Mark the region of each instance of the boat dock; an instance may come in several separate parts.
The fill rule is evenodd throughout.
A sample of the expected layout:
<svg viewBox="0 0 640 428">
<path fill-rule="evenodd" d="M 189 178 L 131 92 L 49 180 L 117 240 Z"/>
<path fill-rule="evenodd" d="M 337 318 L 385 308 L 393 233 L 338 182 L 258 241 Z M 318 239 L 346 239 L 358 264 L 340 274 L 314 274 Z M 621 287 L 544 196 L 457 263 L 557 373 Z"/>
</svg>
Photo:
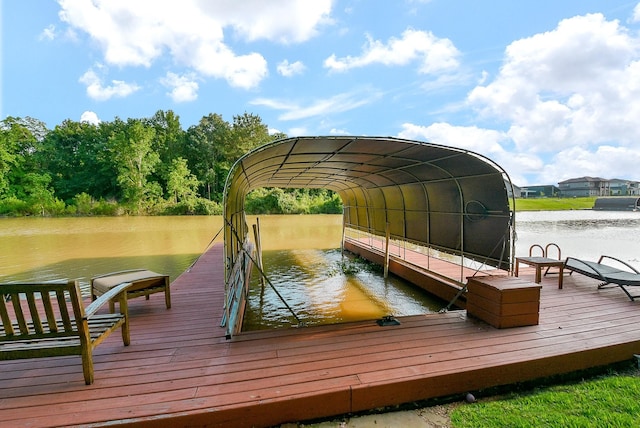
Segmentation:
<svg viewBox="0 0 640 428">
<path fill-rule="evenodd" d="M 130 300 L 131 345 L 125 348 L 118 334 L 113 334 L 94 351 L 95 383 L 88 386 L 84 384 L 80 356 L 0 361 L 0 421 L 11 427 L 112 426 L 171 427 L 265 427 L 374 409 L 418 400 L 464 393 L 629 360 L 640 351 L 640 302 L 632 302 L 617 288 L 597 290 L 597 281 L 579 275 L 565 276 L 563 289 L 558 289 L 556 275 L 541 279 L 539 325 L 499 329 L 468 315 L 465 310 L 398 318 L 400 325 L 380 327 L 375 320 L 304 328 L 289 328 L 241 333 L 228 341 L 220 324 L 223 314 L 224 289 L 223 246 L 217 243 L 171 285 L 172 307 L 166 310 L 162 294 Z M 533 282 L 534 269 L 522 268 L 519 279 Z"/>
</svg>

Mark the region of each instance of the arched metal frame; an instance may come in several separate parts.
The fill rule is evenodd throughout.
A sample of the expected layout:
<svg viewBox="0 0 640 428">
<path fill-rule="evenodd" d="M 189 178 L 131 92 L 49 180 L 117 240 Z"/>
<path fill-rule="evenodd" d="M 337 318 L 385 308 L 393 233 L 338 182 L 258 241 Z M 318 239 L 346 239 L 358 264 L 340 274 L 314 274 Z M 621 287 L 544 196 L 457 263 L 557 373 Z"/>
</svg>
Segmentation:
<svg viewBox="0 0 640 428">
<path fill-rule="evenodd" d="M 349 227 L 384 238 L 387 226 L 393 238 L 456 255 L 510 271 L 513 265 L 514 219 L 508 200 L 513 196 L 513 186 L 506 172 L 491 160 L 471 151 L 423 142 L 387 137 L 345 136 L 324 137 L 296 137 L 271 142 L 246 154 L 235 163 L 228 176 L 224 193 L 225 242 L 225 266 L 228 278 L 231 268 L 240 257 L 249 234 L 244 211 L 245 198 L 250 191 L 262 187 L 330 189 L 338 193 L 344 205 L 344 221 Z"/>
</svg>

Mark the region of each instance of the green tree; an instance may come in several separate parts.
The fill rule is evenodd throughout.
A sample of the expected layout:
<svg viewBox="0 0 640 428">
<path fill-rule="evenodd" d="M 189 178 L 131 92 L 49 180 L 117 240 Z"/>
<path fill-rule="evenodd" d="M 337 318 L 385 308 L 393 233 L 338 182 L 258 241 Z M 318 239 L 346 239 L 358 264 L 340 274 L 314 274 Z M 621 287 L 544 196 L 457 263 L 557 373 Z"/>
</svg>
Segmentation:
<svg viewBox="0 0 640 428">
<path fill-rule="evenodd" d="M 9 174 L 11 170 L 15 167 L 17 159 L 16 146 L 9 129 L 4 129 L 3 126 L 0 130 L 0 198 L 8 195 L 10 183 Z"/>
<path fill-rule="evenodd" d="M 82 215 L 88 215 L 92 213 L 93 199 L 89 194 L 85 193 L 80 193 L 73 198 L 73 202 L 75 206 L 76 213 Z"/>
<path fill-rule="evenodd" d="M 66 120 L 48 133 L 43 142 L 39 157 L 44 169 L 52 176 L 52 184 L 56 191 L 56 195 L 64 200 L 69 201 L 77 195 L 83 193 L 89 194 L 96 198 L 110 198 L 118 196 L 118 190 L 114 178 L 117 173 L 115 167 L 106 151 L 108 140 L 109 125 L 94 125 Z"/>
<path fill-rule="evenodd" d="M 185 203 L 193 202 L 197 197 L 197 188 L 199 184 L 197 178 L 190 172 L 185 159 L 181 158 L 177 158 L 172 161 L 167 187 L 167 191 L 171 194 L 174 202 L 187 202 Z"/>
<path fill-rule="evenodd" d="M 26 174 L 33 172 L 39 172 L 40 168 L 35 157 L 40 148 L 40 136 L 46 132 L 46 127 L 43 122 L 28 117 L 24 119 L 22 118 L 8 117 L 0 123 L 0 172 L 2 176 L 0 180 L 0 197 L 8 197 L 13 196 L 23 200 L 25 196 L 25 187 L 23 183 Z"/>
<path fill-rule="evenodd" d="M 185 148 L 186 134 L 181 126 L 179 116 L 170 110 L 167 111 L 159 110 L 147 121 L 155 130 L 155 137 L 153 141 L 153 148 L 159 154 L 160 161 L 152 177 L 165 189 L 173 160 L 181 157 L 186 158 Z"/>
<path fill-rule="evenodd" d="M 243 155 L 253 149 L 274 140 L 270 134 L 267 125 L 263 123 L 261 118 L 257 115 L 246 113 L 242 115 L 237 115 L 233 117 L 232 134 L 232 138 L 227 140 L 224 146 L 224 159 L 230 166 Z"/>
<path fill-rule="evenodd" d="M 149 206 L 152 199 L 158 198 L 159 188 L 157 183 L 149 182 L 148 177 L 154 170 L 159 161 L 159 154 L 153 150 L 153 140 L 155 136 L 155 131 L 153 127 L 146 125 L 139 119 L 130 119 L 125 123 L 116 118 L 114 131 L 109 141 L 109 147 L 118 172 L 117 181 L 122 190 L 125 203 L 129 204 L 135 213 L 141 214 Z"/>
<path fill-rule="evenodd" d="M 273 137 L 269 135 L 268 127 L 264 124 L 259 116 L 251 114 L 245 113 L 241 115 L 234 116 L 230 131 L 224 140 L 219 141 L 219 147 L 221 154 L 216 163 L 216 173 L 218 177 L 216 191 L 221 197 L 226 179 L 234 163 L 246 153 L 273 140 Z"/>
<path fill-rule="evenodd" d="M 247 113 L 233 117 L 233 123 L 228 123 L 218 114 L 209 114 L 185 132 L 181 127 L 179 117 L 172 111 L 158 110 L 151 118 L 122 120 L 117 118 L 112 122 L 102 122 L 97 125 L 66 120 L 50 131 L 38 119 L 9 117 L 0 122 L 0 214 L 33 214 L 44 215 L 65 213 L 116 215 L 123 212 L 142 214 L 159 213 L 190 213 L 209 214 L 220 213 L 224 185 L 231 166 L 247 152 L 268 142 L 287 137 L 281 133 L 271 135 L 259 116 Z M 298 189 L 269 189 L 252 195 L 250 203 L 259 211 L 294 213 L 336 211 L 340 201 L 330 194 Z"/>
<path fill-rule="evenodd" d="M 45 123 L 38 119 L 27 116 L 23 118 L 17 118 L 16 121 L 26 128 L 33 137 L 38 142 L 42 141 L 49 131 Z"/>
<path fill-rule="evenodd" d="M 63 202 L 55 198 L 54 193 L 50 187 L 51 177 L 47 174 L 39 174 L 34 172 L 30 172 L 24 175 L 23 182 L 27 197 L 27 201 L 31 208 L 32 213 L 44 216 L 48 214 L 60 214 L 64 211 L 65 205 Z"/>
<path fill-rule="evenodd" d="M 233 117 L 233 124 L 229 124 L 218 114 L 211 114 L 202 118 L 198 124 L 189 128 L 187 132 L 187 145 L 189 149 L 187 157 L 191 169 L 198 178 L 202 186 L 200 194 L 205 198 L 221 201 L 226 178 L 233 163 L 250 150 L 273 140 L 268 132 L 268 128 L 257 115 L 245 113 Z"/>
<path fill-rule="evenodd" d="M 201 185 L 200 195 L 208 199 L 220 201 L 226 177 L 225 169 L 220 167 L 225 159 L 224 147 L 229 144 L 232 134 L 232 127 L 217 113 L 202 117 L 198 124 L 189 128 L 187 132 L 188 143 L 187 158 L 190 169 L 197 177 Z"/>
</svg>

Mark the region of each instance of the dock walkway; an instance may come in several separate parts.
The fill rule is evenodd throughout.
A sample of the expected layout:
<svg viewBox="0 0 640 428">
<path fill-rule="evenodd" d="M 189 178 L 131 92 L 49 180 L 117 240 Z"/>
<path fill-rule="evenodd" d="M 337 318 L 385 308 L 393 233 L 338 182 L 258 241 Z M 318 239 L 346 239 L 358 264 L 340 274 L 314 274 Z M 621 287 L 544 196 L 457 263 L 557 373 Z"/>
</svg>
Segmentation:
<svg viewBox="0 0 640 428">
<path fill-rule="evenodd" d="M 10 427 L 116 426 L 162 427 L 166 426 L 265 427 L 359 411 L 435 397 L 450 395 L 628 360 L 640 351 L 640 302 L 631 302 L 619 289 L 598 290 L 596 281 L 579 275 L 565 276 L 564 289 L 558 290 L 556 277 L 542 278 L 540 325 L 499 330 L 466 315 L 464 310 L 399 318 L 401 325 L 382 327 L 371 321 L 313 327 L 247 332 L 226 341 L 224 329 L 219 326 L 223 311 L 223 245 L 217 244 L 204 254 L 195 266 L 172 283 L 172 308 L 166 310 L 162 294 L 151 295 L 150 300 L 130 299 L 131 345 L 125 348 L 116 333 L 95 350 L 95 384 L 85 386 L 79 357 L 0 361 L 0 421 Z M 521 269 L 520 278 L 533 280 L 534 269 Z"/>
</svg>

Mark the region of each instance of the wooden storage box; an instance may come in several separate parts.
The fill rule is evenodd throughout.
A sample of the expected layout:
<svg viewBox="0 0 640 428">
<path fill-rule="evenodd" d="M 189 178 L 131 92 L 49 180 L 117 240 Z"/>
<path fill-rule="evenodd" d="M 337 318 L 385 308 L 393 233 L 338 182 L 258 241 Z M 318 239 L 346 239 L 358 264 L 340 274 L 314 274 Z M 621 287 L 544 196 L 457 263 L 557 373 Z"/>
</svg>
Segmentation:
<svg viewBox="0 0 640 428">
<path fill-rule="evenodd" d="M 467 285 L 467 314 L 480 319 L 497 328 L 505 328 L 522 326 L 537 325 L 539 321 L 540 291 L 540 285 L 513 276 L 483 276 L 479 277 L 469 277 Z"/>
</svg>

